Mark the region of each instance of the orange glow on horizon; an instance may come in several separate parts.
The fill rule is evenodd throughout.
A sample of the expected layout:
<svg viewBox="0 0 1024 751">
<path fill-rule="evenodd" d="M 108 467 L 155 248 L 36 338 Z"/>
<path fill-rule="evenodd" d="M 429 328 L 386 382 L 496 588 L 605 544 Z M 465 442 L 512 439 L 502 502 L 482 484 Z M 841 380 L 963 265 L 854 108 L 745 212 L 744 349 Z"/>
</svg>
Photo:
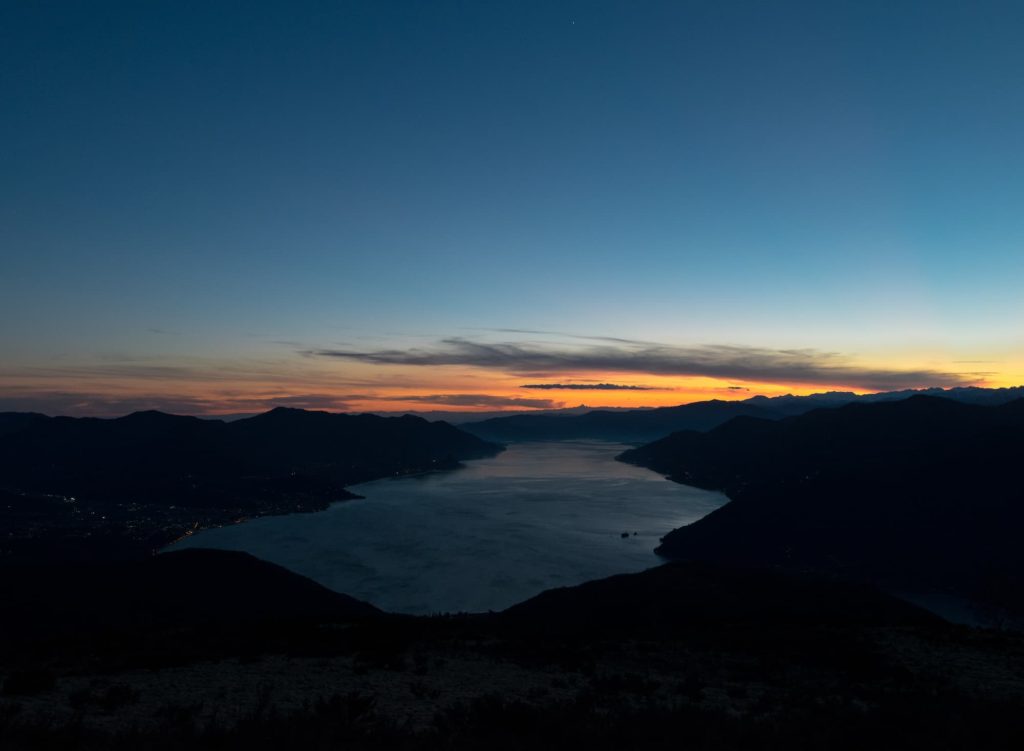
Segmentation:
<svg viewBox="0 0 1024 751">
<path fill-rule="evenodd" d="M 0 371 L 0 394 L 18 405 L 17 411 L 39 411 L 49 414 L 115 416 L 142 409 L 155 409 L 182 414 L 217 415 L 264 412 L 278 405 L 338 412 L 517 412 L 582 406 L 642 408 L 669 406 L 713 399 L 740 400 L 756 396 L 804 395 L 829 391 L 869 392 L 844 384 L 750 382 L 704 377 L 673 377 L 621 372 L 580 372 L 541 376 L 523 376 L 476 368 L 437 367 L 428 369 L 396 366 L 376 367 L 363 365 L 340 367 L 315 362 L 285 363 L 273 362 L 255 363 L 239 360 L 229 364 L 198 361 L 162 372 L 157 367 L 146 373 L 79 368 L 72 374 L 59 371 L 22 373 Z M 1006 388 L 1024 383 L 1024 362 L 1008 367 L 1004 360 L 996 373 L 980 374 L 974 385 Z M 638 387 L 628 389 L 594 388 L 559 389 L 523 388 L 527 384 L 616 385 Z M 911 370 L 914 364 L 903 360 L 898 366 Z M 944 369 L 954 371 L 956 361 L 949 360 Z"/>
</svg>

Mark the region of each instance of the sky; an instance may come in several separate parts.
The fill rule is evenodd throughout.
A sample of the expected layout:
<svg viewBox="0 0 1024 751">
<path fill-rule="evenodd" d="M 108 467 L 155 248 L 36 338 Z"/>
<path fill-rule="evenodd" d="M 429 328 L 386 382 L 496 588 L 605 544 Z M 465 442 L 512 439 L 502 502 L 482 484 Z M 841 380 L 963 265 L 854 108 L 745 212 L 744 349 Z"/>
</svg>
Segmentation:
<svg viewBox="0 0 1024 751">
<path fill-rule="evenodd" d="M 191 414 L 248 413 L 280 405 L 337 410 L 530 409 L 577 405 L 649 406 L 765 394 L 1024 383 L 1024 49 L 1024 3 L 950 2 L 513 1 L 219 2 L 12 2 L 0 8 L 0 409 L 104 416 L 151 408 Z"/>
</svg>

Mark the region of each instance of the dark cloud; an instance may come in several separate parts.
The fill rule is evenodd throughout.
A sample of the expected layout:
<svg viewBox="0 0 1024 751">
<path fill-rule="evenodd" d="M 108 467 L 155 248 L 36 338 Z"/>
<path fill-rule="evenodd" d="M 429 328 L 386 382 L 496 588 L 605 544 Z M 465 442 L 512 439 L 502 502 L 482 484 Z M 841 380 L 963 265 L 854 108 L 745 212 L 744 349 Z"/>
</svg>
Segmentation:
<svg viewBox="0 0 1024 751">
<path fill-rule="evenodd" d="M 737 391 L 749 391 L 750 389 L 748 387 L 732 385 L 725 388 L 728 390 Z"/>
<path fill-rule="evenodd" d="M 493 369 L 529 377 L 549 377 L 564 373 L 596 372 L 627 372 L 666 376 L 701 376 L 754 382 L 795 383 L 834 386 L 841 385 L 875 391 L 934 386 L 948 387 L 967 385 L 975 381 L 962 374 L 923 369 L 902 370 L 856 366 L 836 353 L 805 349 L 776 350 L 764 348 L 722 345 L 707 345 L 687 347 L 633 343 L 602 344 L 574 347 L 512 342 L 488 343 L 449 337 L 431 348 L 356 350 L 325 349 L 309 351 L 308 355 L 347 359 L 366 363 L 420 366 L 469 366 Z"/>
<path fill-rule="evenodd" d="M 192 382 L 197 381 L 226 381 L 231 382 L 261 380 L 280 375 L 266 364 L 250 364 L 234 365 L 230 364 L 212 365 L 177 364 L 169 365 L 156 362 L 135 362 L 118 355 L 110 358 L 110 362 L 85 363 L 58 367 L 26 367 L 15 370 L 0 370 L 0 376 L 5 375 L 38 379 L 48 378 L 105 379 L 128 379 L 142 381 Z"/>
<path fill-rule="evenodd" d="M 540 383 L 536 384 L 525 384 L 520 386 L 520 388 L 528 389 L 549 390 L 615 390 L 638 391 L 663 390 L 654 387 L 609 383 L 594 383 L 590 384 L 580 383 L 562 384 L 564 383 Z"/>
<path fill-rule="evenodd" d="M 543 409 L 552 409 L 562 407 L 564 403 L 546 399 L 509 397 L 481 394 L 435 394 L 428 395 L 390 396 L 380 400 L 403 402 L 413 402 L 426 404 L 471 407 L 514 407 Z"/>
<path fill-rule="evenodd" d="M 257 404 L 271 408 L 281 406 L 302 409 L 336 411 L 346 411 L 350 409 L 349 401 L 354 397 L 349 395 L 342 397 L 336 395 L 316 394 L 278 396 L 253 400 Z"/>
</svg>

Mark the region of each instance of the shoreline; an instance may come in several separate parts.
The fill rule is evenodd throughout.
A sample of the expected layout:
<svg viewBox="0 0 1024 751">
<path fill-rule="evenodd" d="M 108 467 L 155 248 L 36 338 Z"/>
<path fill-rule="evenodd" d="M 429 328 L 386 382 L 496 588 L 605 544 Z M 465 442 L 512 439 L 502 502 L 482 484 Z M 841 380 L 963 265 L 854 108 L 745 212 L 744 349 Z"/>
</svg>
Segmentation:
<svg viewBox="0 0 1024 751">
<path fill-rule="evenodd" d="M 464 461 L 476 461 L 480 459 L 493 458 L 504 451 L 504 447 L 491 456 L 480 457 L 472 459 L 454 461 L 451 465 L 399 472 L 354 483 L 342 489 L 348 496 L 324 502 L 322 506 L 314 508 L 297 508 L 282 510 L 273 510 L 262 513 L 249 514 L 232 520 L 206 524 L 199 524 L 183 532 L 168 542 L 153 550 L 153 556 L 162 553 L 178 543 L 203 531 L 233 526 L 257 519 L 276 516 L 288 516 L 294 514 L 308 514 L 324 512 L 336 504 L 359 500 L 366 500 L 367 496 L 353 492 L 349 488 L 385 481 L 421 477 L 464 469 L 466 468 Z"/>
<path fill-rule="evenodd" d="M 204 546 L 245 551 L 306 576 L 335 591 L 350 594 L 388 610 L 402 613 L 485 611 L 517 603 L 552 586 L 568 586 L 601 577 L 644 570 L 668 562 L 654 551 L 660 537 L 675 527 L 709 512 L 725 498 L 666 481 L 658 473 L 612 460 L 626 446 L 577 441 L 512 446 L 496 460 L 464 462 L 470 473 L 423 479 L 434 472 L 395 475 L 351 487 L 375 502 L 337 510 L 328 517 L 270 522 L 244 530 L 230 530 L 186 541 L 167 550 Z M 473 551 L 492 551 L 486 564 L 470 560 Z M 431 610 L 420 609 L 435 589 L 441 594 L 430 603 Z M 384 482 L 393 479 L 409 480 L 405 484 Z"/>
</svg>

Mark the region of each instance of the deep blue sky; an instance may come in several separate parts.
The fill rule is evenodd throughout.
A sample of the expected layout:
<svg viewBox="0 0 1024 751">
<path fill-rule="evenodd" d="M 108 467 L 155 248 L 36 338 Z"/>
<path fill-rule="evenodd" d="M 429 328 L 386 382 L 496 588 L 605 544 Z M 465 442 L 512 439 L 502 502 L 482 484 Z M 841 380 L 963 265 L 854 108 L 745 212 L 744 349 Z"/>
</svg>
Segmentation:
<svg viewBox="0 0 1024 751">
<path fill-rule="evenodd" d="M 317 348 L 400 349 L 454 337 L 520 341 L 524 335 L 480 330 L 514 328 L 639 339 L 675 346 L 715 345 L 836 352 L 859 362 L 948 371 L 960 360 L 985 360 L 989 380 L 1008 383 L 1024 378 L 1024 43 L 1024 4 L 1017 2 L 361 2 L 5 2 L 0 10 L 0 337 L 5 361 L 0 386 L 28 390 L 43 368 L 112 363 L 202 358 L 285 363 Z M 328 364 L 341 378 L 366 364 L 337 357 Z"/>
</svg>

